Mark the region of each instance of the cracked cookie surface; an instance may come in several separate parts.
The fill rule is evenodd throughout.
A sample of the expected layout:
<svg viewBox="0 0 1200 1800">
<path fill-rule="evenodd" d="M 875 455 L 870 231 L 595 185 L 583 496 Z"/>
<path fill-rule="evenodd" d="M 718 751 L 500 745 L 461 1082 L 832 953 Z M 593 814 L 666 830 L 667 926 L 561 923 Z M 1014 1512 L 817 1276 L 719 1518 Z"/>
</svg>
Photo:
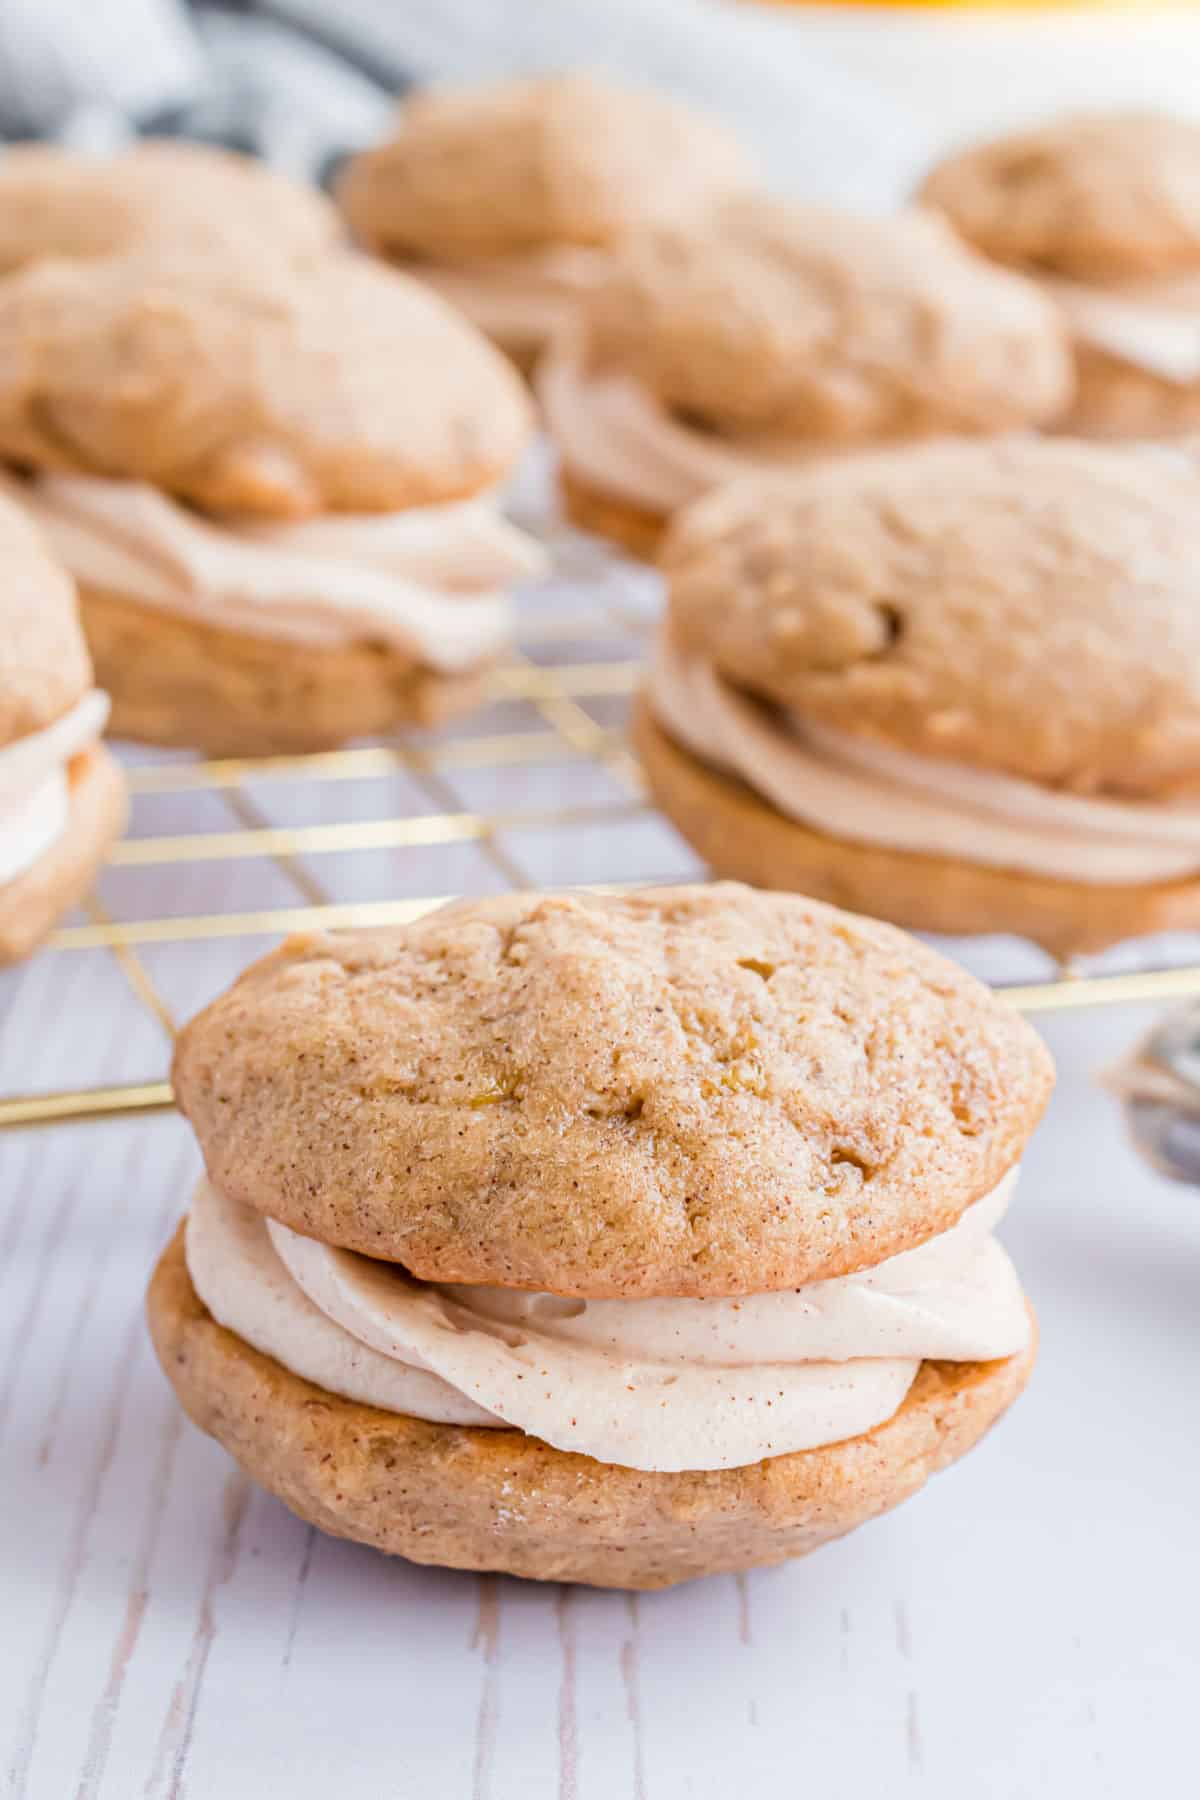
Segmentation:
<svg viewBox="0 0 1200 1800">
<path fill-rule="evenodd" d="M 747 482 L 698 503 L 675 523 L 658 558 L 668 581 L 670 627 L 681 648 L 709 660 L 729 682 L 812 721 L 947 761 L 1000 771 L 1069 791 L 1130 799 L 1200 793 L 1200 618 L 1196 574 L 1200 534 L 1200 473 L 1187 453 L 1028 439 L 1001 444 L 958 444 L 856 458 L 783 485 Z"/>
<path fill-rule="evenodd" d="M 738 1294 L 798 1285 L 872 1265 L 943 1230 L 997 1182 L 1019 1154 L 1048 1097 L 1052 1070 L 1038 1038 L 1021 1019 L 967 974 L 891 928 L 800 898 L 725 885 L 588 898 L 521 895 L 452 905 L 403 928 L 293 939 L 251 969 L 182 1033 L 173 1074 L 179 1104 L 196 1129 L 212 1181 L 225 1192 L 304 1233 L 404 1265 L 424 1280 L 494 1283 L 587 1297 Z"/>
</svg>

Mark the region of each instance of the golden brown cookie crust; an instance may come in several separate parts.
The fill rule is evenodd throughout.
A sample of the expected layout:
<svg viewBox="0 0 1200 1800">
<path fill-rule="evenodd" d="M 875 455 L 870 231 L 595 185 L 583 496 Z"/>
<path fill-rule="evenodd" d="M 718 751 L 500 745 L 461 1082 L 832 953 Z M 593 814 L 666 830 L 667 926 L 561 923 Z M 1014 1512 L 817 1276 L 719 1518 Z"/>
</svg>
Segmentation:
<svg viewBox="0 0 1200 1800">
<path fill-rule="evenodd" d="M 677 517 L 658 559 L 668 582 L 671 628 L 683 651 L 703 657 L 733 684 L 812 721 L 945 761 L 1010 773 L 1064 791 L 1136 800 L 1200 793 L 1200 475 L 1188 459 L 1125 447 L 1030 439 L 924 448 L 833 462 L 787 483 L 746 482 L 709 497 Z"/>
<path fill-rule="evenodd" d="M 1053 880 L 942 857 L 889 850 L 832 838 L 783 815 L 740 781 L 707 767 L 662 731 L 643 696 L 634 713 L 633 740 L 656 803 L 718 876 L 804 893 L 857 912 L 880 917 L 906 929 L 961 935 L 1011 933 L 1026 937 L 1060 959 L 1101 950 L 1118 942 L 1159 931 L 1200 929 L 1200 879 L 1131 887 L 1102 887 Z"/>
<path fill-rule="evenodd" d="M 337 198 L 358 241 L 388 256 L 450 262 L 516 254 L 557 244 L 606 245 L 637 220 L 691 211 L 754 181 L 753 163 L 741 145 L 721 125 L 657 93 L 624 89 L 577 72 L 524 80 L 426 91 L 405 101 L 392 139 L 351 159 L 338 180 Z"/>
<path fill-rule="evenodd" d="M 336 647 L 295 644 L 155 611 L 129 598 L 84 586 L 80 594 L 81 615 L 100 684 L 112 697 L 110 734 L 147 743 L 198 749 L 215 756 L 247 756 L 311 752 L 335 747 L 353 738 L 387 734 L 402 725 L 436 726 L 467 711 L 483 699 L 487 672 L 446 676 L 420 666 L 388 646 L 373 642 Z"/>
<path fill-rule="evenodd" d="M 1200 124 L 1154 114 L 1116 113 L 1067 116 L 1042 127 L 984 143 L 948 158 L 930 173 L 921 190 L 921 200 L 943 212 L 968 241 L 999 262 L 1088 281 L 1165 274 L 1200 266 Z"/>
<path fill-rule="evenodd" d="M 871 1266 L 946 1229 L 1018 1159 L 1049 1097 L 1053 1070 L 1041 1040 L 1011 1009 L 958 967 L 881 924 L 839 913 L 806 899 L 726 885 L 671 888 L 583 898 L 527 894 L 454 904 L 402 928 L 295 937 L 249 970 L 180 1034 L 173 1071 L 177 1102 L 196 1130 L 212 1182 L 231 1197 L 320 1240 L 398 1262 L 428 1281 L 492 1283 L 585 1297 L 728 1295 L 793 1287 Z"/>
<path fill-rule="evenodd" d="M 68 830 L 35 865 L 0 888 L 0 964 L 12 963 L 28 954 L 46 937 L 60 918 L 86 894 L 107 850 L 124 828 L 128 809 L 126 783 L 119 765 L 103 746 L 97 745 L 73 762 L 70 771 L 70 813 Z"/>
<path fill-rule="evenodd" d="M 714 428 L 839 446 L 951 434 L 995 433 L 1050 421 L 1065 411 L 1072 389 L 1071 360 L 1059 312 L 1034 284 L 990 264 L 956 238 L 936 215 L 916 212 L 871 218 L 755 197 L 731 200 L 701 221 L 631 232 L 586 307 L 586 333 L 594 360 L 632 375 L 670 409 Z"/>
<path fill-rule="evenodd" d="M 606 539 L 639 560 L 653 562 L 669 522 L 668 516 L 646 509 L 641 509 L 589 486 L 565 468 L 560 468 L 558 479 L 564 513 L 571 523 L 583 530 Z"/>
<path fill-rule="evenodd" d="M 1004 1361 L 972 1364 L 924 1363 L 898 1414 L 869 1433 L 827 1448 L 785 1455 L 731 1471 L 649 1474 L 562 1452 L 517 1431 L 436 1425 L 354 1403 L 307 1383 L 215 1323 L 196 1294 L 186 1270 L 182 1226 L 157 1266 L 146 1303 L 158 1360 L 190 1418 L 300 1517 L 328 1532 L 422 1563 L 621 1588 L 658 1588 L 707 1574 L 737 1571 L 802 1555 L 893 1508 L 972 1447 L 1018 1396 L 1031 1373 L 1037 1346 Z"/>
<path fill-rule="evenodd" d="M 508 474 L 532 430 L 532 408 L 522 381 L 499 352 L 437 296 L 417 282 L 351 254 L 330 254 L 297 267 L 257 260 L 145 253 L 88 264 L 47 262 L 0 279 L 0 455 L 35 468 L 74 470 L 149 482 L 209 510 L 293 518 L 330 510 L 384 511 L 452 500 L 492 487 Z"/>
<path fill-rule="evenodd" d="M 112 157 L 98 157 L 47 144 L 20 144 L 8 148 L 0 165 L 0 272 L 48 257 L 93 258 L 122 254 L 150 245 L 183 247 L 207 254 L 273 255 L 301 259 L 322 254 L 338 243 L 342 228 L 335 208 L 318 189 L 288 179 L 258 159 L 228 150 L 176 140 L 145 140 Z"/>
<path fill-rule="evenodd" d="M 4 588 L 0 603 L 0 749 L 14 740 L 45 729 L 70 710 L 92 686 L 92 671 L 79 623 L 74 582 L 48 552 L 44 540 L 22 509 L 0 494 L 0 565 Z"/>
</svg>

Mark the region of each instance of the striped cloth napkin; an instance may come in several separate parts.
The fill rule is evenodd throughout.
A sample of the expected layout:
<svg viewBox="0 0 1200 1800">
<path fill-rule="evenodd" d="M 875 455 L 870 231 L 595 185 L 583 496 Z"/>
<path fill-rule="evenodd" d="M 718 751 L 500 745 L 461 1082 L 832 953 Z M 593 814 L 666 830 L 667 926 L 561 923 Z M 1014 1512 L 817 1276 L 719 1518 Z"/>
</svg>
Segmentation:
<svg viewBox="0 0 1200 1800">
<path fill-rule="evenodd" d="M 258 152 L 294 174 L 324 179 L 342 155 L 377 137 L 406 87 L 431 80 L 475 79 L 567 67 L 585 67 L 618 79 L 660 86 L 727 119 L 756 150 L 775 189 L 868 204 L 886 203 L 924 159 L 921 133 L 894 103 L 797 43 L 781 56 L 778 37 L 752 9 L 704 0 L 352 0 L 267 0 L 234 8 L 176 0 L 112 0 L 81 6 L 78 0 L 0 0 L 0 137 L 50 136 L 82 148 L 105 150 L 143 133 L 184 135 Z"/>
</svg>

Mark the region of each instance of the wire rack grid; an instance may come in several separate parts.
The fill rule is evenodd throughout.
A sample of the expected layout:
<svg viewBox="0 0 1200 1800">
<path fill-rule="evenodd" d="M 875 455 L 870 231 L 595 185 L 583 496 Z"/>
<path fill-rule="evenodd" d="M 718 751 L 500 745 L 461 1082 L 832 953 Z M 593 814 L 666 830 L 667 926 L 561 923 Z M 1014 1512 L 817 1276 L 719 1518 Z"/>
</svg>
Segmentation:
<svg viewBox="0 0 1200 1800">
<path fill-rule="evenodd" d="M 520 602 L 516 648 L 493 676 L 487 706 L 449 730 L 307 756 L 217 761 L 122 747 L 134 800 L 130 834 L 116 846 L 88 902 L 55 933 L 39 958 L 0 977 L 0 1128 L 154 1111 L 173 1103 L 165 1069 L 176 1024 L 222 989 L 246 962 L 287 931 L 406 922 L 453 895 L 527 887 L 591 887 L 704 878 L 701 864 L 649 804 L 623 729 L 659 604 L 655 580 L 574 533 L 550 534 L 556 576 Z M 1008 939 L 953 943 L 950 949 L 1028 1010 L 1152 1000 L 1200 992 L 1200 940 L 1133 946 L 1087 967 L 1055 968 L 1035 949 Z"/>
</svg>

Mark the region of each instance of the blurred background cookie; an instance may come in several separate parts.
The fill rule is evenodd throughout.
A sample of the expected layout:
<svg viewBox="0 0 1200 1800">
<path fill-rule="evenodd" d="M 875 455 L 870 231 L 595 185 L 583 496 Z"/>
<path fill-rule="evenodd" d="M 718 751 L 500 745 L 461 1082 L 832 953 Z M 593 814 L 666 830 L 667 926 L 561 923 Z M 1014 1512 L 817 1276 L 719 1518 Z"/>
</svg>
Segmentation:
<svg viewBox="0 0 1200 1800">
<path fill-rule="evenodd" d="M 572 324 L 582 300 L 603 276 L 615 244 L 628 229 L 651 219 L 701 213 L 716 200 L 754 181 L 753 161 L 728 129 L 663 95 L 570 73 L 417 94 L 404 104 L 391 139 L 349 160 L 338 181 L 337 196 L 356 240 L 437 288 L 528 370 L 558 328 Z"/>
<path fill-rule="evenodd" d="M 159 246 L 200 254 L 208 252 L 293 260 L 315 256 L 335 246 L 342 234 L 336 211 L 319 190 L 273 171 L 257 159 L 220 148 L 169 140 L 145 140 L 111 157 L 81 154 L 53 145 L 19 144 L 0 156 L 0 270 L 5 272 L 49 256 L 87 260 Z"/>
<path fill-rule="evenodd" d="M 314 748 L 459 710 L 478 696 L 480 675 L 509 638 L 508 587 L 541 566 L 540 551 L 500 516 L 496 491 L 526 444 L 531 412 L 518 378 L 486 341 L 431 292 L 361 258 L 333 253 L 292 268 L 276 260 L 146 253 L 90 263 L 46 262 L 0 281 L 0 451 L 12 469 L 7 491 L 29 509 L 80 583 L 83 621 L 101 678 L 113 696 L 115 734 L 227 753 Z"/>
<path fill-rule="evenodd" d="M 125 783 L 118 766 L 99 741 L 108 716 L 108 698 L 93 686 L 92 669 L 78 621 L 73 583 L 49 556 L 36 530 L 13 504 L 0 498 L 0 853 L 0 964 L 25 956 L 85 893 L 108 846 L 123 828 L 126 812 Z"/>
<path fill-rule="evenodd" d="M 667 618 L 637 724 L 637 738 L 656 799 L 718 872 L 810 893 L 917 928 L 958 933 L 1017 932 L 1062 955 L 1143 933 L 1200 924 L 1200 609 L 1196 602 L 1200 477 L 1186 458 L 1048 439 L 1007 444 L 935 446 L 848 461 L 786 484 L 744 482 L 695 506 L 672 529 L 661 558 L 669 589 Z"/>
<path fill-rule="evenodd" d="M 1075 115 L 950 156 L 928 176 L 921 191 L 924 202 L 940 208 L 964 236 L 997 261 L 1036 276 L 1061 309 L 1074 343 L 1077 368 L 1077 399 L 1062 428 L 1097 437 L 1155 438 L 1195 430 L 1200 423 L 1200 123 L 1148 113 Z"/>
<path fill-rule="evenodd" d="M 876 218 L 749 197 L 729 201 L 698 222 L 650 227 L 630 236 L 585 308 L 580 332 L 557 340 L 539 373 L 538 389 L 559 454 L 567 513 L 645 555 L 674 511 L 739 474 L 784 472 L 885 444 L 1007 431 L 1053 421 L 1070 403 L 1071 375 L 1065 340 L 1054 308 L 1029 282 L 988 265 L 939 220 L 915 212 Z"/>
</svg>

